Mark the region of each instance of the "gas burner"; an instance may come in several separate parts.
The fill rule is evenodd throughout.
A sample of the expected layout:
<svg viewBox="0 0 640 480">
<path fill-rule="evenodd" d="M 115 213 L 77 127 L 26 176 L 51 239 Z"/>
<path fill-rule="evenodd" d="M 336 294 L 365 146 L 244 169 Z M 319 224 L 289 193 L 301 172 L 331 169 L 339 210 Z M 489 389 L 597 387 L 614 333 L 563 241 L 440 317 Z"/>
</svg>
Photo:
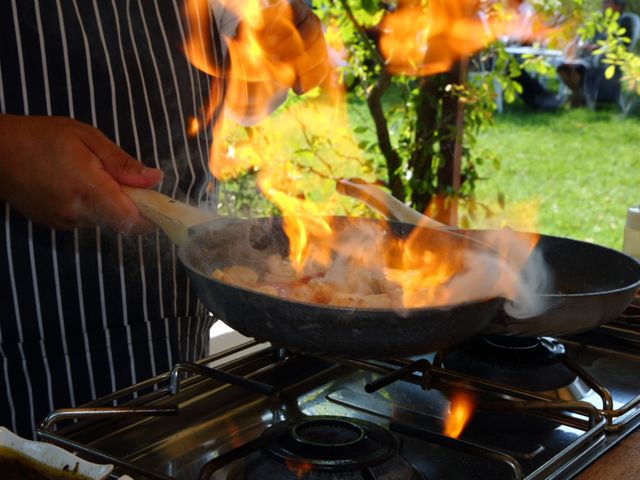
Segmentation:
<svg viewBox="0 0 640 480">
<path fill-rule="evenodd" d="M 274 437 L 272 441 L 259 451 L 253 453 L 247 457 L 243 465 L 232 472 L 226 479 L 231 480 L 245 479 L 276 480 L 298 479 L 313 480 L 326 480 L 330 479 L 351 480 L 367 479 L 374 480 L 425 480 L 424 475 L 419 472 L 398 454 L 397 442 L 391 433 L 379 425 L 358 419 L 330 416 L 312 416 L 277 423 L 266 429 L 262 436 Z"/>
<path fill-rule="evenodd" d="M 548 337 L 528 338 L 492 335 L 482 335 L 475 337 L 464 344 L 457 350 L 449 353 L 444 357 L 443 364 L 446 368 L 469 375 L 498 383 L 541 393 L 551 397 L 566 400 L 578 400 L 585 397 L 590 391 L 589 387 L 571 370 L 561 360 L 566 350 L 560 342 Z"/>
</svg>

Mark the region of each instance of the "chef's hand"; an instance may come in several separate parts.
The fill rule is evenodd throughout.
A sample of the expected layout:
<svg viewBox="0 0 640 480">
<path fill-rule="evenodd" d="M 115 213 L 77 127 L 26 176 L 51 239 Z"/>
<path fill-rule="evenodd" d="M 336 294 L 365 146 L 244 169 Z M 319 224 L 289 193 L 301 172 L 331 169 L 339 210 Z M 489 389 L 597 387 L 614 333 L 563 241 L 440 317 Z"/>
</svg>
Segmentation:
<svg viewBox="0 0 640 480">
<path fill-rule="evenodd" d="M 0 115 L 0 197 L 22 214 L 33 221 L 57 229 L 66 229 L 101 226 L 122 233 L 140 233 L 151 230 L 152 226 L 139 212 L 133 203 L 121 190 L 120 185 L 145 188 L 155 185 L 161 180 L 162 171 L 145 167 L 118 147 L 97 129 L 69 118 L 53 117 Z"/>
<path fill-rule="evenodd" d="M 259 16 L 254 17 L 248 16 L 240 22 L 236 36 L 239 41 L 243 41 L 250 35 L 257 40 L 263 52 L 272 63 L 272 72 L 279 81 L 299 94 L 303 93 L 321 84 L 330 71 L 327 49 L 320 20 L 302 0 L 273 1 L 263 8 Z"/>
</svg>

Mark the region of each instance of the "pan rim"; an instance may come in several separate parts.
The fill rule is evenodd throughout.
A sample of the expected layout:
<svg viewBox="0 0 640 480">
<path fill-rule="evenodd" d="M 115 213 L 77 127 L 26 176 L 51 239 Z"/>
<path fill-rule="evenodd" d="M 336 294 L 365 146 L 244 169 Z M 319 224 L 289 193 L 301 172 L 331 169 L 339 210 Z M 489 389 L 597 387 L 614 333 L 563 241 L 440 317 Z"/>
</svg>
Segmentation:
<svg viewBox="0 0 640 480">
<path fill-rule="evenodd" d="M 623 293 L 635 290 L 640 290 L 640 279 L 632 284 L 614 289 L 606 290 L 601 290 L 597 292 L 577 293 L 536 293 L 535 295 L 545 298 L 553 298 L 560 297 L 565 298 L 569 297 L 574 298 L 606 295 L 619 293 Z"/>
<path fill-rule="evenodd" d="M 503 296 L 495 296 L 457 303 L 431 307 L 425 307 L 387 308 L 353 308 L 317 303 L 299 301 L 276 295 L 272 295 L 256 290 L 220 281 L 204 273 L 190 263 L 186 257 L 185 251 L 193 237 L 203 234 L 203 231 L 198 231 L 179 247 L 178 254 L 181 263 L 195 274 L 207 281 L 212 281 L 221 285 L 228 286 L 248 292 L 258 296 L 272 298 L 295 305 L 301 305 L 309 307 L 322 308 L 337 312 L 379 312 L 400 311 L 409 314 L 431 311 L 444 311 L 490 301 L 496 299 L 506 303 L 511 300 Z M 536 297 L 544 299 L 569 298 L 586 298 L 594 296 L 611 295 L 619 293 L 627 293 L 631 291 L 640 289 L 640 261 L 625 253 L 603 245 L 572 238 L 527 231 L 512 230 L 515 234 L 536 235 L 560 241 L 569 241 L 606 251 L 624 260 L 637 269 L 638 277 L 635 282 L 612 289 L 577 293 L 533 293 Z M 364 217 L 358 217 L 334 215 L 322 215 L 325 217 L 352 219 L 363 219 L 375 222 L 381 222 L 416 227 L 399 221 Z M 467 229 L 460 228 L 453 230 L 463 232 L 493 232 L 501 229 Z M 282 217 L 257 217 L 245 219 L 241 218 L 233 219 L 238 221 L 265 220 Z M 424 226 L 422 228 L 430 230 L 439 230 Z M 491 245 L 484 245 L 490 249 Z M 478 241 L 472 237 L 468 238 Z"/>
<path fill-rule="evenodd" d="M 605 295 L 610 294 L 623 293 L 640 289 L 640 260 L 634 258 L 626 253 L 607 246 L 595 243 L 569 237 L 564 237 L 537 232 L 533 232 L 520 230 L 512 230 L 515 234 L 536 235 L 550 239 L 561 241 L 567 241 L 587 246 L 590 248 L 596 248 L 604 252 L 614 255 L 627 262 L 631 268 L 637 268 L 637 279 L 632 283 L 615 288 L 593 292 L 571 293 L 534 293 L 534 295 L 544 298 L 564 298 L 568 297 L 575 298 Z M 500 229 L 456 229 L 461 232 L 492 232 Z"/>
</svg>

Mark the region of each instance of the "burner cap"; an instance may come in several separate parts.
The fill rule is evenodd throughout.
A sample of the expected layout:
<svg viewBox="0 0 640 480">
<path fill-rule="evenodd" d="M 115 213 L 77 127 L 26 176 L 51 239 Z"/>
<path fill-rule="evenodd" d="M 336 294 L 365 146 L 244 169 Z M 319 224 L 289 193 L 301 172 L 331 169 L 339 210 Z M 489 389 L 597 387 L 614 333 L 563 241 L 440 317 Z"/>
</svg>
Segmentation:
<svg viewBox="0 0 640 480">
<path fill-rule="evenodd" d="M 378 425 L 355 419 L 332 417 L 313 417 L 293 424 L 290 428 L 289 432 L 267 447 L 266 451 L 276 459 L 288 465 L 299 463 L 310 465 L 316 470 L 327 470 L 342 471 L 357 470 L 364 467 L 384 463 L 395 455 L 397 448 L 396 441 L 392 434 Z"/>
<path fill-rule="evenodd" d="M 563 345 L 555 340 L 547 337 L 527 338 L 491 335 L 481 335 L 470 340 L 459 349 L 449 353 L 445 357 L 443 363 L 446 368 L 477 377 L 503 384 L 539 392 L 550 392 L 567 387 L 577 379 L 576 374 L 567 368 L 559 359 L 565 350 Z"/>
<path fill-rule="evenodd" d="M 358 419 L 330 416 L 312 416 L 294 420 L 289 420 L 274 424 L 266 430 L 263 435 L 270 435 L 276 433 L 275 440 L 260 451 L 249 456 L 244 463 L 241 471 L 234 471 L 229 478 L 233 479 L 238 478 L 267 480 L 272 479 L 282 480 L 303 478 L 307 480 L 338 478 L 342 480 L 378 479 L 383 480 L 424 480 L 424 476 L 418 472 L 397 453 L 397 443 L 391 432 L 376 424 Z"/>
</svg>

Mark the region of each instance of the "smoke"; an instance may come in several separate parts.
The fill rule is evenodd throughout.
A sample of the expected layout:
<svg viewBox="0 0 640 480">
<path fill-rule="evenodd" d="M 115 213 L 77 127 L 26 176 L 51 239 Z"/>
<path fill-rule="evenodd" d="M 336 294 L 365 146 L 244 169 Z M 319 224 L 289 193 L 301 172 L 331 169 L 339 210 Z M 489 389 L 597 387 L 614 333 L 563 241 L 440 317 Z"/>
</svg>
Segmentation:
<svg viewBox="0 0 640 480">
<path fill-rule="evenodd" d="M 548 308 L 545 297 L 540 294 L 548 291 L 551 281 L 550 271 L 540 251 L 535 249 L 531 254 L 524 268 L 518 272 L 514 272 L 514 279 L 516 294 L 515 298 L 509 299 L 505 304 L 505 311 L 510 317 L 521 319 L 527 318 L 541 314 Z"/>
<path fill-rule="evenodd" d="M 484 258 L 473 258 L 468 261 L 474 266 L 476 271 L 484 270 L 475 266 L 479 263 L 484 263 L 486 269 L 496 272 L 495 294 L 506 299 L 504 310 L 511 317 L 521 319 L 532 317 L 540 314 L 548 308 L 545 297 L 541 293 L 549 292 L 552 280 L 549 268 L 540 250 L 536 246 L 540 235 L 528 233 L 518 232 L 506 229 L 481 232 L 479 238 L 493 249 L 495 253 Z"/>
<path fill-rule="evenodd" d="M 301 278 L 313 278 L 319 273 L 337 294 L 362 295 L 372 302 L 379 302 L 383 294 L 387 295 L 387 307 L 365 303 L 370 308 L 391 308 L 401 315 L 412 308 L 442 308 L 499 297 L 506 299 L 504 310 L 511 317 L 521 319 L 537 315 L 546 310 L 545 297 L 539 294 L 548 291 L 549 271 L 540 252 L 535 249 L 536 235 L 500 230 L 483 232 L 472 241 L 460 235 L 431 229 L 421 229 L 425 236 L 418 240 L 420 256 L 418 261 L 424 261 L 427 268 L 401 270 L 398 264 L 388 264 L 389 249 L 398 247 L 384 224 L 363 220 L 338 229 L 338 234 L 332 247 L 331 264 L 327 266 L 310 259 L 299 274 Z M 189 242 L 185 251 L 188 263 L 207 275 L 220 266 L 241 265 L 250 267 L 259 273 L 268 271 L 268 257 L 275 254 L 284 258 L 288 255 L 289 242 L 282 229 L 281 222 L 265 220 L 241 221 L 228 219 L 219 223 L 218 228 Z M 436 274 L 442 263 L 456 269 L 441 277 Z M 418 279 L 417 286 L 401 284 L 398 279 L 406 280 L 412 275 Z M 425 276 L 433 275 L 433 282 L 424 282 Z"/>
</svg>

